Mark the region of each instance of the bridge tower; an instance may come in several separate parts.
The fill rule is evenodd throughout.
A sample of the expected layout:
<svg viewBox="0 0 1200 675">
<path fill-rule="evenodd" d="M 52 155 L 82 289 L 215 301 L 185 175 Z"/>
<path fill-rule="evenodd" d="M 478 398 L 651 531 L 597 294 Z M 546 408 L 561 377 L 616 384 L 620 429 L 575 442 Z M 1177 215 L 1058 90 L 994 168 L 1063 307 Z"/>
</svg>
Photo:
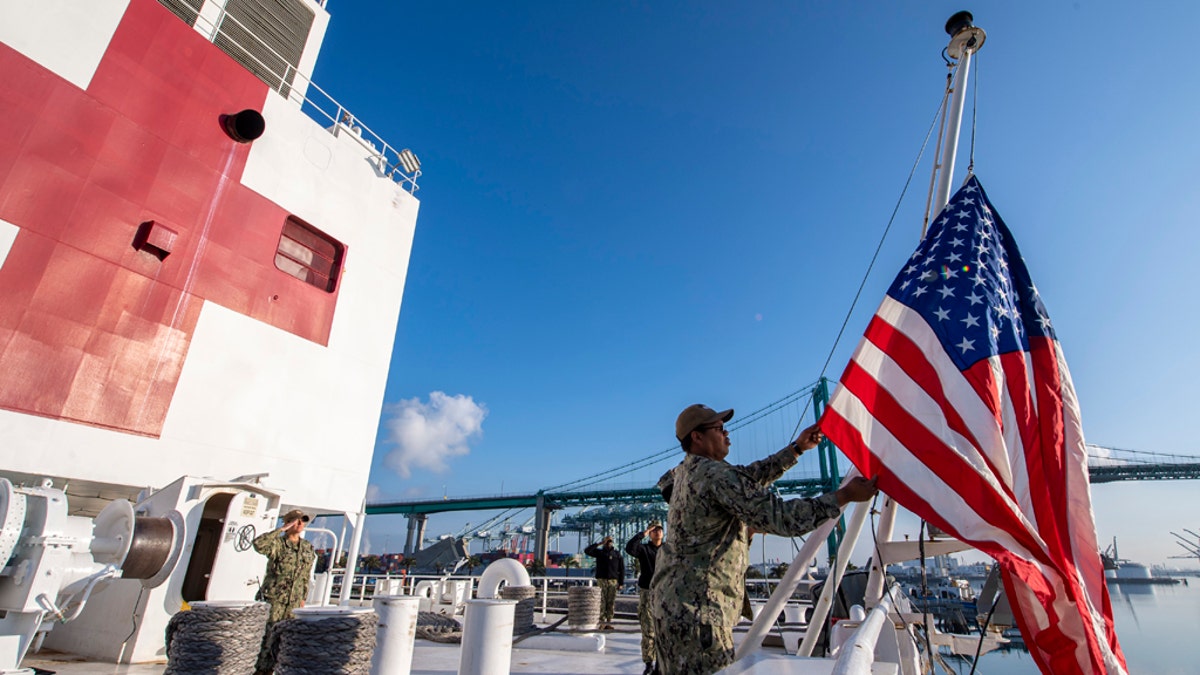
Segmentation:
<svg viewBox="0 0 1200 675">
<path fill-rule="evenodd" d="M 839 487 L 841 480 L 837 459 L 837 450 L 827 437 L 823 437 L 817 448 L 820 462 L 821 482 L 824 491 L 833 491 Z M 829 401 L 828 382 L 827 377 L 821 377 L 814 390 L 813 396 L 815 421 L 819 421 Z M 831 557 L 836 553 L 845 534 L 845 517 L 840 515 L 838 523 L 827 538 L 827 549 Z"/>
</svg>

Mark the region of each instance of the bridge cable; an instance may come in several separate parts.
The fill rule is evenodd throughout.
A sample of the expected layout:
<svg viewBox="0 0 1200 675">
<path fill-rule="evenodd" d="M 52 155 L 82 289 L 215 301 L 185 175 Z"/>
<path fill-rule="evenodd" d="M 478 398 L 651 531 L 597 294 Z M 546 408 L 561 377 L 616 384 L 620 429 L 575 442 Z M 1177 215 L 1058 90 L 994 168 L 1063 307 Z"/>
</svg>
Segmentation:
<svg viewBox="0 0 1200 675">
<path fill-rule="evenodd" d="M 850 320 L 881 251 L 923 156 L 946 101 L 945 95 L 940 100 L 935 114 L 912 166 L 891 214 L 852 301 L 848 309 L 820 373 L 819 379 L 824 377 Z M 804 416 L 808 411 L 807 404 L 794 430 L 793 437 L 797 435 L 802 427 Z"/>
</svg>

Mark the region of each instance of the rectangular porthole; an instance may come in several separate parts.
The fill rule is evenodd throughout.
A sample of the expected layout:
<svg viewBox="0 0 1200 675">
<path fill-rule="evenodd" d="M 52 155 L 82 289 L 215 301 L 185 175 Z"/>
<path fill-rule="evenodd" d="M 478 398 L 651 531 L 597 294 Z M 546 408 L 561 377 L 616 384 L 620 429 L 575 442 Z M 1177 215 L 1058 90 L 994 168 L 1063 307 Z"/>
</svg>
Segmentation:
<svg viewBox="0 0 1200 675">
<path fill-rule="evenodd" d="M 284 223 L 275 258 L 275 266 L 280 270 L 298 279 L 332 294 L 336 287 L 344 253 L 343 245 L 310 225 L 290 215 Z"/>
</svg>

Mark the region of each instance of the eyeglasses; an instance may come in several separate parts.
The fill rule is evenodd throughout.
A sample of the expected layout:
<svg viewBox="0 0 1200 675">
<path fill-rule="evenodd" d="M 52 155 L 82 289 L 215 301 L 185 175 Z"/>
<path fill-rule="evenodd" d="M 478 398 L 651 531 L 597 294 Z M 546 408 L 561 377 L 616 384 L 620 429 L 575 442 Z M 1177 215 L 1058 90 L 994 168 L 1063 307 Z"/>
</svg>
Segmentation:
<svg viewBox="0 0 1200 675">
<path fill-rule="evenodd" d="M 725 433 L 725 429 L 722 423 L 715 425 L 708 425 L 697 427 L 696 431 L 703 433 L 714 429 L 720 431 L 721 433 Z"/>
</svg>

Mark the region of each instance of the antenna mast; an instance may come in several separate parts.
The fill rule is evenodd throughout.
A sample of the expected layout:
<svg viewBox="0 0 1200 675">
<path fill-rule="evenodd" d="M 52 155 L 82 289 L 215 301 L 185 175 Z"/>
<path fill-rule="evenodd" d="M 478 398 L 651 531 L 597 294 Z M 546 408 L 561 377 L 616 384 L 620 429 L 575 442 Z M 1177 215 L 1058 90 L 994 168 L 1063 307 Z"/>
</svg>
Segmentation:
<svg viewBox="0 0 1200 675">
<path fill-rule="evenodd" d="M 946 51 L 947 55 L 958 62 L 945 112 L 945 135 L 941 147 L 941 156 L 933 168 L 933 176 L 938 180 L 930 204 L 932 212 L 926 214 L 926 223 L 948 203 L 957 150 L 961 120 L 972 56 L 981 48 L 986 38 L 986 32 L 973 25 L 973 17 L 969 11 L 959 11 L 946 22 L 945 29 L 950 38 Z M 872 560 L 865 598 L 874 599 L 882 596 L 886 566 L 895 561 L 908 558 L 898 557 L 893 561 L 884 551 L 890 552 L 898 506 L 895 500 L 885 495 L 876 534 L 883 560 Z M 939 542 L 935 548 L 931 536 L 929 548 L 947 554 L 970 547 L 964 544 L 951 545 Z"/>
<path fill-rule="evenodd" d="M 932 212 L 927 215 L 927 219 L 937 214 L 949 200 L 951 184 L 954 172 L 961 121 L 972 57 L 984 44 L 986 33 L 980 28 L 974 26 L 972 13 L 961 11 L 952 16 L 945 25 L 945 30 L 951 37 L 946 53 L 957 65 L 946 110 L 945 136 L 942 145 L 942 155 L 933 170 L 937 180 L 932 202 Z"/>
</svg>

